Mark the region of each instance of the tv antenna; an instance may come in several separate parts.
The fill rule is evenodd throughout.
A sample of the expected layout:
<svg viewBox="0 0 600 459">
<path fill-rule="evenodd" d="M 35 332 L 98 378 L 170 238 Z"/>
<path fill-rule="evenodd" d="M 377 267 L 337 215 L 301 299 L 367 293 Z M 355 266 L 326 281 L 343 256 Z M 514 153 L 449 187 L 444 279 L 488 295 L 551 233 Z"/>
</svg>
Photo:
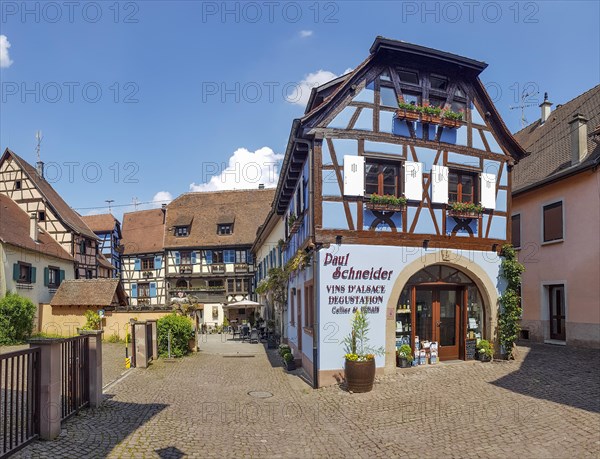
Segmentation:
<svg viewBox="0 0 600 459">
<path fill-rule="evenodd" d="M 521 95 L 521 104 L 509 107 L 510 110 L 519 109 L 521 110 L 521 129 L 527 126 L 528 122 L 525 116 L 525 108 L 535 106 L 538 104 L 536 103 L 526 103 L 526 99 L 531 96 L 539 94 L 539 91 L 532 92 L 528 92 L 524 89 Z"/>
<path fill-rule="evenodd" d="M 108 205 L 108 213 L 111 213 L 111 203 L 115 201 L 111 199 L 106 200 L 105 201 Z"/>
<path fill-rule="evenodd" d="M 37 162 L 40 162 L 41 160 L 40 154 L 41 146 L 41 142 L 43 138 L 42 133 L 39 129 L 38 132 L 37 130 L 35 136 L 37 143 L 36 148 Z"/>
<path fill-rule="evenodd" d="M 133 197 L 132 201 L 133 203 L 134 208 L 137 212 L 138 204 L 139 206 L 139 201 L 137 197 Z"/>
</svg>

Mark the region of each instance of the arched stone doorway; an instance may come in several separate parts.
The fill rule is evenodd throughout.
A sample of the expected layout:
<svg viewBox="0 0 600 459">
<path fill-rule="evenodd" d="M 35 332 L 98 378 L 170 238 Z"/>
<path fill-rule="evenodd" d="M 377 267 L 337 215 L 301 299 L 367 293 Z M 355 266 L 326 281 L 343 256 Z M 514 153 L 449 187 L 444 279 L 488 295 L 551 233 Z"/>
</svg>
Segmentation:
<svg viewBox="0 0 600 459">
<path fill-rule="evenodd" d="M 454 253 L 451 259 L 440 257 L 441 253 L 437 252 L 424 256 L 405 267 L 394 284 L 387 309 L 386 342 L 386 368 L 395 368 L 395 353 L 397 345 L 406 342 L 414 348 L 415 336 L 419 336 L 419 340 L 437 341 L 439 348 L 440 360 L 467 359 L 477 338 L 495 339 L 496 310 L 498 291 L 496 285 L 481 266 L 464 256 Z"/>
<path fill-rule="evenodd" d="M 485 330 L 484 309 L 479 290 L 473 281 L 464 273 L 456 268 L 444 265 L 430 265 L 411 276 L 401 293 L 396 310 L 396 348 L 406 343 L 415 349 L 415 342 L 426 343 L 437 343 L 439 360 L 454 360 L 472 358 L 469 351 L 473 349 L 471 341 L 483 338 Z"/>
</svg>

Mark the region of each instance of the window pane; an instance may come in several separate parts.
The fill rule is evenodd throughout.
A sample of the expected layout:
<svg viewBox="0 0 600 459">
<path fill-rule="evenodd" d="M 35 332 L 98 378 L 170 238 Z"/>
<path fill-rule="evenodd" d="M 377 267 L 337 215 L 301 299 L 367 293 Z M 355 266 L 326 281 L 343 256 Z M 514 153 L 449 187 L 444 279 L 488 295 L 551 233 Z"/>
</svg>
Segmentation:
<svg viewBox="0 0 600 459">
<path fill-rule="evenodd" d="M 520 221 L 520 215 L 514 215 L 511 217 L 512 231 L 512 242 L 513 246 L 517 248 L 521 246 Z"/>
<path fill-rule="evenodd" d="M 442 90 L 446 90 L 447 88 L 448 82 L 447 78 L 443 77 L 431 76 L 430 78 L 431 88 L 433 89 Z"/>
<path fill-rule="evenodd" d="M 415 105 L 421 105 L 421 95 L 406 93 L 404 93 L 403 96 L 405 103 L 407 103 Z"/>
<path fill-rule="evenodd" d="M 382 86 L 380 89 L 380 100 L 381 105 L 397 108 L 398 104 L 394 88 L 384 87 Z"/>
<path fill-rule="evenodd" d="M 562 239 L 563 235 L 562 206 L 562 202 L 558 202 L 544 207 L 544 242 Z"/>
<path fill-rule="evenodd" d="M 418 76 L 416 72 L 404 71 L 400 70 L 398 73 L 400 80 L 405 83 L 413 84 L 418 85 L 419 81 Z"/>
</svg>

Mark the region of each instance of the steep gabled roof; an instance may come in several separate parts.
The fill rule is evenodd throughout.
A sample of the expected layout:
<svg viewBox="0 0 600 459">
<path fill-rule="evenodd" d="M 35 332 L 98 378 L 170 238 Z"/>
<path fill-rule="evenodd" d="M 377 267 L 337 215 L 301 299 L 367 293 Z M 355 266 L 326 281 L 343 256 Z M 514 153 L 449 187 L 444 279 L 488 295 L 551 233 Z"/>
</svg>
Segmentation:
<svg viewBox="0 0 600 459">
<path fill-rule="evenodd" d="M 83 216 L 81 217 L 88 227 L 95 233 L 112 232 L 117 224 L 119 224 L 118 220 L 111 214 L 100 214 L 96 215 Z"/>
<path fill-rule="evenodd" d="M 69 206 L 47 181 L 38 175 L 36 169 L 16 154 L 7 148 L 0 160 L 0 164 L 10 158 L 17 162 L 26 175 L 32 182 L 45 199 L 48 205 L 56 214 L 59 219 L 68 227 L 75 232 L 92 239 L 98 240 L 97 236 L 93 232 L 82 219 L 80 215 Z"/>
<path fill-rule="evenodd" d="M 123 217 L 122 238 L 121 242 L 124 247 L 123 255 L 133 255 L 138 254 L 162 252 L 164 247 L 163 243 L 164 235 L 164 221 L 165 217 L 162 209 L 147 210 L 125 213 Z"/>
<path fill-rule="evenodd" d="M 534 187 L 538 184 L 592 167 L 600 162 L 600 142 L 593 134 L 600 123 L 600 84 L 559 107 L 550 113 L 548 120 L 544 123 L 539 119 L 513 135 L 531 154 L 516 165 L 513 171 L 513 192 L 518 192 Z M 571 127 L 569 123 L 577 113 L 583 114 L 588 121 L 587 125 L 590 132 L 588 140 L 588 155 L 580 164 L 571 165 Z"/>
<path fill-rule="evenodd" d="M 274 189 L 243 190 L 210 192 L 197 192 L 184 194 L 173 201 L 167 206 L 167 221 L 165 231 L 165 248 L 226 246 L 253 245 L 258 227 L 262 224 L 270 210 L 274 195 Z M 183 217 L 193 217 L 189 237 L 175 237 L 174 232 L 175 222 L 179 221 Z M 232 235 L 217 235 L 217 225 L 226 220 L 230 223 L 234 223 Z"/>
<path fill-rule="evenodd" d="M 76 280 L 66 280 L 62 282 L 54 296 L 50 302 L 51 306 L 73 306 L 96 307 L 105 307 L 113 305 L 117 303 L 122 306 L 127 306 L 127 298 L 122 285 L 118 279 L 80 279 Z"/>
<path fill-rule="evenodd" d="M 61 245 L 57 242 L 48 234 L 40 228 L 38 232 L 38 240 L 36 243 L 30 236 L 30 219 L 29 215 L 7 196 L 0 194 L 0 242 L 39 253 L 44 255 L 69 261 L 74 261 L 70 254 L 63 249 Z"/>
</svg>

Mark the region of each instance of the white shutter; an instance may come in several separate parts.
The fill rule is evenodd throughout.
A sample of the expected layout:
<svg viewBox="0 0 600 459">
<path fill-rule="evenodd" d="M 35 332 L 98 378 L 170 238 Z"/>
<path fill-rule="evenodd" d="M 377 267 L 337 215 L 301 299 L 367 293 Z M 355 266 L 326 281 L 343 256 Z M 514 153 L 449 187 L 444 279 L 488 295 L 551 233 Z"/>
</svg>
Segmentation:
<svg viewBox="0 0 600 459">
<path fill-rule="evenodd" d="M 364 173 L 365 175 L 365 164 L 364 157 L 360 156 L 344 155 L 344 188 L 343 193 L 347 196 L 364 196 L 365 180 Z"/>
<path fill-rule="evenodd" d="M 432 193 L 431 199 L 433 203 L 448 203 L 448 168 L 444 166 L 432 165 L 431 175 Z"/>
<path fill-rule="evenodd" d="M 480 202 L 483 207 L 489 209 L 495 209 L 496 205 L 496 175 L 492 173 L 482 173 L 480 177 L 481 187 L 480 185 L 481 193 L 481 197 Z"/>
<path fill-rule="evenodd" d="M 406 161 L 404 167 L 405 171 L 404 182 L 404 196 L 409 200 L 414 200 L 421 201 L 423 192 L 422 185 L 422 172 L 423 164 L 418 162 Z"/>
</svg>

